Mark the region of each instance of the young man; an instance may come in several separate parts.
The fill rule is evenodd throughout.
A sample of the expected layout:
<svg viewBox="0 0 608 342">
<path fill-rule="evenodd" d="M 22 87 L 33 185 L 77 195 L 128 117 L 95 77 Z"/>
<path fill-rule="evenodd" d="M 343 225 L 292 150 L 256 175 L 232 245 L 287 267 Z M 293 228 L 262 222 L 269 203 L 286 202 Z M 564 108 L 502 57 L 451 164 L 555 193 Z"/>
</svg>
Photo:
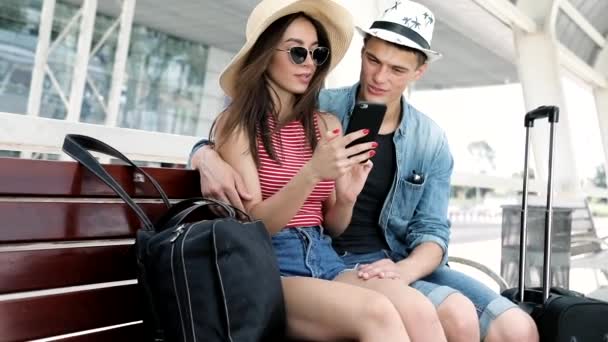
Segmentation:
<svg viewBox="0 0 608 342">
<path fill-rule="evenodd" d="M 360 278 L 391 277 L 395 275 L 424 294 L 435 306 L 447 337 L 449 341 L 469 341 L 482 339 L 486 341 L 538 341 L 538 335 L 535 324 L 529 316 L 509 301 L 475 280 L 446 266 L 449 229 L 447 210 L 453 161 L 444 132 L 429 118 L 407 103 L 402 95 L 411 82 L 420 79 L 431 63 L 442 56 L 430 47 L 435 17 L 426 7 L 411 1 L 396 1 L 393 6 L 388 7 L 368 30 L 358 29 L 365 37 L 361 53 L 362 63 L 359 83 L 347 88 L 324 90 L 319 97 L 319 109 L 335 114 L 346 129 L 352 111 L 357 100 L 386 103 L 387 108 L 378 139 L 379 146 L 373 159 L 374 166 L 356 203 L 350 225 L 342 235 L 334 240 L 334 245 L 348 265 L 358 268 Z M 202 142 L 193 147 L 192 164 L 201 173 L 201 187 L 203 194 L 230 202 L 237 206 L 242 206 L 241 199 L 248 200 L 247 192 L 238 175 L 225 164 L 211 148 L 199 148 L 206 143 Z"/>
</svg>

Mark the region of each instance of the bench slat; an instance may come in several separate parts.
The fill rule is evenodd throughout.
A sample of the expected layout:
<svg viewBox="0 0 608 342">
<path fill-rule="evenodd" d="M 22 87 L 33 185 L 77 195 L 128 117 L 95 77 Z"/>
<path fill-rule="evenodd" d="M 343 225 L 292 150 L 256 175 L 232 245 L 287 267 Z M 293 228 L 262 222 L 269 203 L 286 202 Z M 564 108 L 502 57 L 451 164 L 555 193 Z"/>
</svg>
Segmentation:
<svg viewBox="0 0 608 342">
<path fill-rule="evenodd" d="M 41 196 L 53 196 L 116 197 L 113 191 L 86 169 L 75 162 L 46 161 L 6 158 L 0 158 L 0 179 L 11 180 L 0 183 L 0 195 Z M 200 189 L 198 185 L 198 173 L 192 170 L 161 168 L 150 168 L 144 167 L 143 169 L 159 182 L 161 186 L 170 198 L 187 198 L 200 196 Z M 105 165 L 106 170 L 115 178 L 132 197 L 160 198 L 150 183 L 134 183 L 131 167 L 120 165 Z"/>
<path fill-rule="evenodd" d="M 125 237 L 132 237 L 141 226 L 139 220 L 129 207 L 123 203 L 86 203 L 46 202 L 0 202 L 0 243 L 7 242 L 23 242 L 69 240 L 92 239 L 101 239 Z M 140 205 L 152 220 L 158 219 L 166 207 L 160 203 L 144 203 Z"/>
<path fill-rule="evenodd" d="M 28 251 L 0 252 L 0 294 L 25 291 L 99 283 L 133 279 L 136 277 L 134 249 L 132 245 L 111 246 Z"/>
<path fill-rule="evenodd" d="M 89 334 L 70 337 L 58 340 L 62 342 L 106 342 L 110 341 L 115 342 L 143 342 L 144 325 L 141 323 L 119 328 L 101 331 Z"/>
<path fill-rule="evenodd" d="M 72 337 L 59 340 L 62 342 L 106 342 L 110 341 L 115 342 L 142 342 L 144 332 L 142 323 L 118 328 L 89 334 Z"/>
<path fill-rule="evenodd" d="M 5 301 L 0 301 L 0 328 L 2 341 L 20 341 L 59 335 L 132 322 L 141 320 L 141 314 L 138 310 L 139 303 L 137 289 L 137 285 L 122 286 L 46 296 Z"/>
</svg>

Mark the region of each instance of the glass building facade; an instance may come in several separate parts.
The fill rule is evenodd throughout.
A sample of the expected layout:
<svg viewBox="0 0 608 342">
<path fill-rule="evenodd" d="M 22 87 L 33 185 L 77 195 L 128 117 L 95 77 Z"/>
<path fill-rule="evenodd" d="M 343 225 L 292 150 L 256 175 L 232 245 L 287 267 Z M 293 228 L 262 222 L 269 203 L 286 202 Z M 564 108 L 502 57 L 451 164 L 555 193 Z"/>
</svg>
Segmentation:
<svg viewBox="0 0 608 342">
<path fill-rule="evenodd" d="M 125 82 L 122 88 L 118 121 L 120 127 L 186 135 L 198 135 L 197 129 L 203 94 L 208 53 L 209 49 L 207 45 L 178 38 L 141 25 L 133 24 L 127 62 Z M 38 37 L 42 0 L 1 0 L 0 5 L 0 111 L 19 114 L 26 113 Z M 106 116 L 104 108 L 109 96 L 118 30 L 114 31 L 102 45 L 98 46 L 104 34 L 116 19 L 98 13 L 96 18 L 86 83 L 80 118 L 80 122 L 104 124 Z M 51 37 L 52 50 L 48 57 L 48 66 L 65 97 L 69 97 L 73 70 L 77 50 L 79 23 L 75 23 L 58 43 L 54 43 L 79 8 L 73 5 L 58 1 L 55 8 Z M 39 115 L 47 118 L 64 119 L 68 111 L 47 73 L 45 77 Z"/>
</svg>

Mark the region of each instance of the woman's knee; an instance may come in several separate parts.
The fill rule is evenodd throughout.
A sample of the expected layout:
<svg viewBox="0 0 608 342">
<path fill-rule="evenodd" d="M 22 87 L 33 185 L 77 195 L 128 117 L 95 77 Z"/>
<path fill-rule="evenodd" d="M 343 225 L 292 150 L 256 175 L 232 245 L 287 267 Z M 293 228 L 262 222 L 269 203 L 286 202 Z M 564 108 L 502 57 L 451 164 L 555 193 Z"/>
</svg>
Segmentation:
<svg viewBox="0 0 608 342">
<path fill-rule="evenodd" d="M 361 297 L 360 305 L 359 316 L 362 317 L 361 322 L 371 328 L 375 329 L 384 327 L 387 325 L 397 325 L 401 324 L 401 317 L 397 309 L 391 301 L 385 296 L 380 293 L 371 293 L 362 298 Z"/>
<path fill-rule="evenodd" d="M 399 302 L 398 309 L 406 321 L 413 321 L 419 328 L 428 328 L 431 326 L 436 326 L 440 324 L 440 322 L 437 310 L 431 301 L 421 293 L 414 289 L 409 288 L 405 291 L 401 290 L 405 293 L 404 299 Z"/>
<path fill-rule="evenodd" d="M 467 297 L 459 293 L 454 293 L 449 296 L 442 302 L 438 308 L 438 312 L 441 323 L 448 336 L 465 336 L 469 337 L 468 340 L 479 340 L 479 322 L 475 306 Z"/>
</svg>

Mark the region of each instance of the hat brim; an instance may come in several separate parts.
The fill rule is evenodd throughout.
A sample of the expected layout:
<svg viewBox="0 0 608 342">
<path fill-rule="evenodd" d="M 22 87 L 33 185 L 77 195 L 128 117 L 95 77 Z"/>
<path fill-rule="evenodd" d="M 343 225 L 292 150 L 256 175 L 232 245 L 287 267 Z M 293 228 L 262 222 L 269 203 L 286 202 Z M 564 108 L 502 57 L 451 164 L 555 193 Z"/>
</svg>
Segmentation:
<svg viewBox="0 0 608 342">
<path fill-rule="evenodd" d="M 276 20 L 287 15 L 295 13 L 302 12 L 308 15 L 322 24 L 327 33 L 329 42 L 331 47 L 330 60 L 330 71 L 340 62 L 345 55 L 350 45 L 353 35 L 353 31 L 354 23 L 350 12 L 333 0 L 298 0 L 280 9 L 264 20 L 247 38 L 246 42 L 224 70 L 220 76 L 220 85 L 224 92 L 230 97 L 234 97 L 236 84 L 238 75 L 249 52 L 261 34 Z"/>
<path fill-rule="evenodd" d="M 424 53 L 427 57 L 427 63 L 431 63 L 436 61 L 443 57 L 442 53 L 428 49 L 423 48 L 418 44 L 402 35 L 398 34 L 394 32 L 382 29 L 364 29 L 360 27 L 356 27 L 357 31 L 363 36 L 368 35 L 396 44 L 405 46 L 419 50 Z"/>
</svg>

